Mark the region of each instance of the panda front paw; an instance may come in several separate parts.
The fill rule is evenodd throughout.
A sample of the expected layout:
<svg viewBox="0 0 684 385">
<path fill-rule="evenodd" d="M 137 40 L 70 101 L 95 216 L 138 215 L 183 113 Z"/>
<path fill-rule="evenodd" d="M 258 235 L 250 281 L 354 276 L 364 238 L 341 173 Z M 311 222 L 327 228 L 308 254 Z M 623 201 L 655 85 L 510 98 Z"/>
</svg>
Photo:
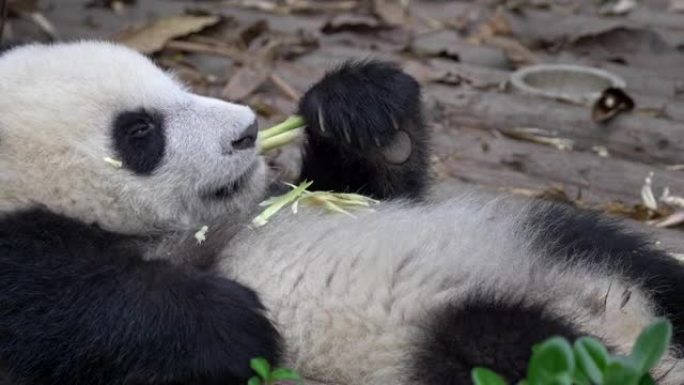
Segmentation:
<svg viewBox="0 0 684 385">
<path fill-rule="evenodd" d="M 371 156 L 382 154 L 386 161 L 397 164 L 406 161 L 414 150 L 415 142 L 423 140 L 425 133 L 421 118 L 420 87 L 416 80 L 389 63 L 372 61 L 368 62 L 350 62 L 329 73 L 305 93 L 299 104 L 299 113 L 307 123 L 307 134 L 310 142 L 321 141 L 362 156 Z"/>
<path fill-rule="evenodd" d="M 186 348 L 192 352 L 186 359 L 187 367 L 177 363 L 174 369 L 183 368 L 169 378 L 169 383 L 186 383 L 212 385 L 243 385 L 254 374 L 250 366 L 250 359 L 262 357 L 274 365 L 279 362 L 281 351 L 281 341 L 279 333 L 265 314 L 265 310 L 255 291 L 233 281 L 214 278 L 214 286 L 203 292 L 203 300 L 198 302 L 196 312 L 201 315 L 200 324 L 185 323 L 189 330 L 194 327 L 194 332 Z"/>
</svg>

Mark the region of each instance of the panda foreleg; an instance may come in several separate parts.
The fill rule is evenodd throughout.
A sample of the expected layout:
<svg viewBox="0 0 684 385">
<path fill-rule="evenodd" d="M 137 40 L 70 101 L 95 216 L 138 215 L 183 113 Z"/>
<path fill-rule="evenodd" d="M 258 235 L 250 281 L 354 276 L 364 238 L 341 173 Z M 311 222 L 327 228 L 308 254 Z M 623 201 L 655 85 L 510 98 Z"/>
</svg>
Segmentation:
<svg viewBox="0 0 684 385">
<path fill-rule="evenodd" d="M 144 261 L 128 238 L 41 210 L 31 210 L 10 215 L 0 219 L 0 361 L 12 380 L 22 384 L 89 384 L 110 385 L 167 384 L 190 385 L 200 384 L 243 385 L 251 374 L 248 360 L 260 356 L 277 363 L 280 350 L 278 333 L 268 319 L 257 295 L 243 285 L 214 273 L 185 266 L 175 266 L 167 261 Z"/>
<path fill-rule="evenodd" d="M 345 64 L 328 74 L 306 92 L 300 102 L 299 113 L 307 123 L 304 153 L 300 180 L 312 180 L 314 189 L 362 193 L 379 199 L 398 198 L 419 199 L 424 192 L 428 181 L 428 134 L 422 117 L 419 84 L 410 76 L 390 64 L 378 62 L 360 62 Z"/>
</svg>

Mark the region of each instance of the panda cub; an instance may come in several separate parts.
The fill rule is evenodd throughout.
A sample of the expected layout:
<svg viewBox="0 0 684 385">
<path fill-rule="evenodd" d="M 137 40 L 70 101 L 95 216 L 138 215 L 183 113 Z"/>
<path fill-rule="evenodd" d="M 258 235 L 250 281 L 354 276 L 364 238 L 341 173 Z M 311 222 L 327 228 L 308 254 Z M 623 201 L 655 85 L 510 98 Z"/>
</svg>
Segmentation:
<svg viewBox="0 0 684 385">
<path fill-rule="evenodd" d="M 415 80 L 389 64 L 375 62 L 347 64 L 329 73 L 303 96 L 298 111 L 308 122 L 300 178 L 315 181 L 315 189 L 360 192 L 384 200 L 371 211 L 358 212 L 353 218 L 302 206 L 298 215 L 284 209 L 268 225 L 255 229 L 248 226 L 269 189 L 267 168 L 258 153 L 256 117 L 248 107 L 195 95 L 145 57 L 119 46 L 98 41 L 13 48 L 0 58 L 0 382 L 15 384 L 242 384 L 250 377 L 249 360 L 257 356 L 292 367 L 308 378 L 346 385 L 424 384 L 429 385 L 468 384 L 473 366 L 487 366 L 513 381 L 523 377 L 532 345 L 551 336 L 594 335 L 616 352 L 626 352 L 642 328 L 659 316 L 669 316 L 675 327 L 675 345 L 654 373 L 662 385 L 684 384 L 684 362 L 677 351 L 684 342 L 684 268 L 639 236 L 625 233 L 615 222 L 563 206 L 470 190 L 458 191 L 449 201 L 435 202 L 426 194 L 429 139 L 421 112 L 419 87 Z M 207 240 L 199 245 L 192 234 L 207 224 Z"/>
</svg>

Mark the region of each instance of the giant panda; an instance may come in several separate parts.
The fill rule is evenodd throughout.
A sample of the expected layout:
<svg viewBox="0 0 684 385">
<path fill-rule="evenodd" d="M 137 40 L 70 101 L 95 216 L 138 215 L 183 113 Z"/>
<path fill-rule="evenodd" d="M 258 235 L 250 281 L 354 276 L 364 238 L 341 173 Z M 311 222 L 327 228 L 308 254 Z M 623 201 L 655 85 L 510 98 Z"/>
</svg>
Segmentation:
<svg viewBox="0 0 684 385">
<path fill-rule="evenodd" d="M 355 212 L 353 218 L 302 206 L 297 214 L 285 210 L 259 229 L 248 225 L 270 190 L 267 166 L 258 154 L 256 117 L 248 107 L 196 95 L 144 57 L 123 47 L 100 41 L 16 47 L 0 56 L 0 380 L 10 384 L 244 384 L 251 374 L 248 361 L 256 356 L 294 368 L 307 378 L 344 385 L 417 384 L 469 384 L 472 367 L 487 366 L 513 381 L 523 377 L 532 346 L 547 337 L 594 335 L 617 353 L 626 353 L 640 330 L 659 316 L 669 316 L 675 327 L 674 346 L 654 372 L 662 385 L 684 384 L 684 363 L 678 351 L 684 341 L 684 267 L 638 235 L 630 234 L 608 219 L 560 205 L 465 189 L 444 202 L 431 199 L 428 192 L 429 134 L 423 121 L 418 83 L 392 65 L 376 62 L 349 63 L 330 72 L 303 95 L 298 111 L 307 123 L 300 178 L 314 181 L 316 189 L 359 192 L 383 200 L 371 210 Z M 206 241 L 199 243 L 193 235 L 207 225 Z"/>
</svg>

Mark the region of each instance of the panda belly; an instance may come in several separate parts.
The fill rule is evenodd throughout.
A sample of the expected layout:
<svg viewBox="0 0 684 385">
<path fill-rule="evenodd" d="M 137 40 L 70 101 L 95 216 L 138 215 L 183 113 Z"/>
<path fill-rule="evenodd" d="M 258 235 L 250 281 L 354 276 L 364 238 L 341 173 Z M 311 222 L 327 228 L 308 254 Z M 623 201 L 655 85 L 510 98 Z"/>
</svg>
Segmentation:
<svg viewBox="0 0 684 385">
<path fill-rule="evenodd" d="M 441 383 L 426 374 L 425 360 L 437 365 L 440 360 L 465 360 L 462 368 L 450 361 L 444 363 L 457 378 L 469 379 L 469 358 L 450 350 L 453 343 L 468 345 L 469 352 L 474 358 L 488 353 L 493 347 L 477 341 L 490 332 L 487 327 L 524 334 L 536 333 L 535 328 L 549 326 L 551 334 L 561 334 L 566 331 L 599 336 L 620 351 L 627 351 L 639 331 L 654 319 L 652 306 L 640 290 L 606 270 L 594 267 L 549 264 L 530 245 L 530 240 L 517 230 L 527 215 L 528 205 L 507 199 L 483 199 L 466 195 L 446 203 L 412 207 L 397 203 L 384 204 L 374 212 L 360 214 L 355 218 L 311 212 L 284 213 L 263 228 L 243 231 L 225 253 L 222 267 L 226 273 L 259 293 L 285 340 L 287 363 L 309 378 L 351 385 L 396 383 Z M 514 312 L 529 307 L 540 314 L 532 314 L 529 323 L 506 325 L 506 318 L 526 318 Z M 476 316 L 479 301 L 491 305 L 494 300 L 493 312 Z M 528 354 L 529 346 L 524 346 L 525 351 L 503 352 L 509 355 Z M 630 292 L 630 300 L 623 304 L 625 292 Z M 496 312 L 503 308 L 507 309 L 501 316 Z"/>
</svg>

